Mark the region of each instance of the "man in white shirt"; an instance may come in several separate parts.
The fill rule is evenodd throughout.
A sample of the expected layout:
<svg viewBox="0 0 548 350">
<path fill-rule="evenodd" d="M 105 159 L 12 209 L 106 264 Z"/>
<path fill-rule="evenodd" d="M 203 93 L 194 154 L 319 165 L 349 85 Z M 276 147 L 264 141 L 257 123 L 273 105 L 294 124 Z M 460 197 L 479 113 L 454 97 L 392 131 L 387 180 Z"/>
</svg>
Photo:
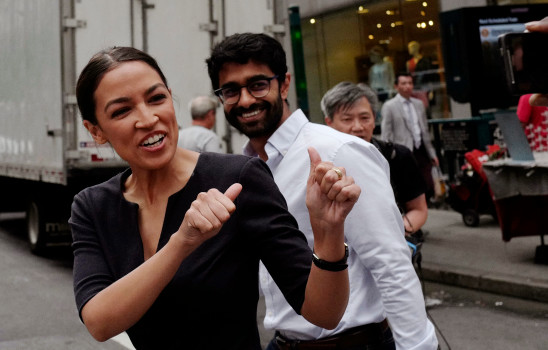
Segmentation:
<svg viewBox="0 0 548 350">
<path fill-rule="evenodd" d="M 223 103 L 226 118 L 231 124 L 250 138 L 244 149 L 244 154 L 258 156 L 266 162 L 287 202 L 289 210 L 297 219 L 299 227 L 306 236 L 312 248 L 312 230 L 305 201 L 306 184 L 309 165 L 307 149 L 314 146 L 324 161 L 329 161 L 353 177 L 362 190 L 362 194 L 345 221 L 345 236 L 350 250 L 348 261 L 350 284 L 350 296 L 347 309 L 339 325 L 333 331 L 314 326 L 292 310 L 264 267 L 260 271 L 261 288 L 265 296 L 266 307 L 265 328 L 276 330 L 276 336 L 269 345 L 269 349 L 323 349 L 327 348 L 348 349 L 436 349 L 438 345 L 433 325 L 427 319 L 421 287 L 411 262 L 410 253 L 405 240 L 403 225 L 389 181 L 389 170 L 386 160 L 374 146 L 356 137 L 342 133 L 324 125 L 310 123 L 301 110 L 290 112 L 287 100 L 291 77 L 287 70 L 285 53 L 279 42 L 264 34 L 243 33 L 230 36 L 216 46 L 207 60 L 209 76 L 216 94 Z"/>
<path fill-rule="evenodd" d="M 395 89 L 399 92 L 395 97 L 385 102 L 381 109 L 381 138 L 386 141 L 404 145 L 412 151 L 420 169 L 427 186 L 426 193 L 426 199 L 429 200 L 434 194 L 434 186 L 431 173 L 433 165 L 438 166 L 439 164 L 435 149 L 432 144 L 428 128 L 427 119 L 424 105 L 422 101 L 416 98 L 412 97 L 414 87 L 413 78 L 409 73 L 400 73 L 396 75 L 395 85 Z"/>
<path fill-rule="evenodd" d="M 220 140 L 216 133 L 211 130 L 215 126 L 216 116 L 216 110 L 218 101 L 208 96 L 198 96 L 189 102 L 189 108 L 192 119 L 192 125 L 179 131 L 178 146 L 187 149 L 199 152 L 222 152 Z"/>
</svg>

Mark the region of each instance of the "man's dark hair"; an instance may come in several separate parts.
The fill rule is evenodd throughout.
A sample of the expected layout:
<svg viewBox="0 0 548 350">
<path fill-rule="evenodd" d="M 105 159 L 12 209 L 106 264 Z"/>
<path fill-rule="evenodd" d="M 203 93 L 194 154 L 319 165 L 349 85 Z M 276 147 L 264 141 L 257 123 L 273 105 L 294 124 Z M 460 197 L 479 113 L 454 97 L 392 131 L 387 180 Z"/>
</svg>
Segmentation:
<svg viewBox="0 0 548 350">
<path fill-rule="evenodd" d="M 281 84 L 285 79 L 285 75 L 287 71 L 286 57 L 285 52 L 281 44 L 273 38 L 265 34 L 246 33 L 232 35 L 228 37 L 214 47 L 210 58 L 206 59 L 208 69 L 208 73 L 214 90 L 219 88 L 219 73 L 225 63 L 231 63 L 246 64 L 251 60 L 260 63 L 266 64 L 275 75 L 278 75 L 278 80 Z"/>
<path fill-rule="evenodd" d="M 394 83 L 396 86 L 399 82 L 399 78 L 402 77 L 410 77 L 413 81 L 414 83 L 414 78 L 412 74 L 407 72 L 400 72 L 396 74 Z"/>
</svg>

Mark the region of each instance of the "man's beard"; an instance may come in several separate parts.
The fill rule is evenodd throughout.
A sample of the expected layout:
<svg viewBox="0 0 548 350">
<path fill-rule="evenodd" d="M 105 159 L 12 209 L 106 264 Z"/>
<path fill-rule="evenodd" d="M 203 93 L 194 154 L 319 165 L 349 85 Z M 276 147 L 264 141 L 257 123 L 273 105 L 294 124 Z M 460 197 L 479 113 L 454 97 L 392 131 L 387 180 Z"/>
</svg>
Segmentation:
<svg viewBox="0 0 548 350">
<path fill-rule="evenodd" d="M 261 103 L 254 104 L 247 108 L 241 108 L 241 107 L 232 109 L 229 113 L 225 112 L 225 117 L 230 124 L 245 135 L 250 138 L 269 136 L 274 133 L 278 126 L 283 114 L 283 101 L 279 95 L 278 98 L 274 104 L 264 101 Z M 238 120 L 238 116 L 247 111 L 256 110 L 254 109 L 261 108 L 266 113 L 263 119 L 248 123 L 242 123 Z"/>
</svg>

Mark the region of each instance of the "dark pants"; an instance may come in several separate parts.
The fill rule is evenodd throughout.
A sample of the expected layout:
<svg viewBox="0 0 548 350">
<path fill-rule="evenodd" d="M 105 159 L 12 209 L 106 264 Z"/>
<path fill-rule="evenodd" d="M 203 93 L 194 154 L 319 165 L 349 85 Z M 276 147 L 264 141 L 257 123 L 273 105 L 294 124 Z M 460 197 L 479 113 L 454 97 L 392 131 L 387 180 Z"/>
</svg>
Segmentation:
<svg viewBox="0 0 548 350">
<path fill-rule="evenodd" d="M 396 350 L 395 344 L 391 330 L 387 328 L 383 335 L 382 343 L 378 344 L 365 345 L 356 347 L 347 348 L 343 350 Z M 265 350 L 280 350 L 274 337 L 269 343 Z"/>
</svg>

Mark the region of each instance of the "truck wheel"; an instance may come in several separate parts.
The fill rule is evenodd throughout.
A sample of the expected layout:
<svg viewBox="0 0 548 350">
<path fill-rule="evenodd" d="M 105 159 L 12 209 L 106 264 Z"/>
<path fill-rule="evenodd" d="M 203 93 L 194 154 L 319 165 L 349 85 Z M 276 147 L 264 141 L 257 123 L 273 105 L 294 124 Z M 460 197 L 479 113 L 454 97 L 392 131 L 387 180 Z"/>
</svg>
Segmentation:
<svg viewBox="0 0 548 350">
<path fill-rule="evenodd" d="M 47 234 L 45 231 L 44 224 L 43 214 L 38 204 L 35 200 L 30 200 L 27 208 L 26 219 L 27 223 L 28 239 L 30 244 L 30 248 L 33 253 L 39 255 L 44 253 L 45 251 L 48 239 Z"/>
<path fill-rule="evenodd" d="M 462 218 L 465 225 L 471 227 L 477 227 L 479 224 L 479 216 L 478 214 L 475 210 L 471 209 L 466 209 L 462 215 Z"/>
</svg>

